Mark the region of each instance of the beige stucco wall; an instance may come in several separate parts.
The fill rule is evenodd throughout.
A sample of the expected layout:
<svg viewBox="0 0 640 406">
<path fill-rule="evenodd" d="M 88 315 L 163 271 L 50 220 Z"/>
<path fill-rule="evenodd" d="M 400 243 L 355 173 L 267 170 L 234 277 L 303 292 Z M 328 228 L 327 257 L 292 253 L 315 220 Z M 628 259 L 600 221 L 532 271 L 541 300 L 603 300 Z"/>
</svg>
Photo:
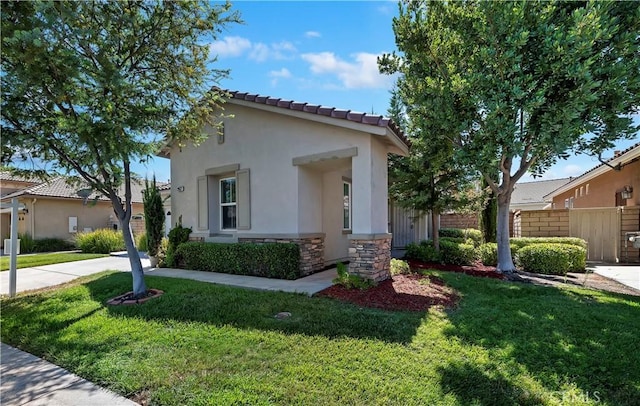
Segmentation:
<svg viewBox="0 0 640 406">
<path fill-rule="evenodd" d="M 353 170 L 354 232 L 363 233 L 386 232 L 387 218 L 386 160 L 387 147 L 369 134 L 358 131 L 228 103 L 225 107 L 225 113 L 235 117 L 225 119 L 225 143 L 219 144 L 213 130 L 209 129 L 211 136 L 199 148 L 189 145 L 182 148 L 173 148 L 171 152 L 172 206 L 172 216 L 174 224 L 181 215 L 183 225 L 194 229 L 194 236 L 208 236 L 220 230 L 197 230 L 197 177 L 205 174 L 206 169 L 239 163 L 241 169 L 249 168 L 251 172 L 251 230 L 243 230 L 241 234 L 294 234 L 323 232 L 322 210 L 323 194 L 328 193 L 324 177 L 303 166 L 295 166 L 291 163 L 293 158 L 353 147 L 358 147 L 358 155 L 352 158 Z M 326 173 L 328 168 L 322 168 L 316 172 Z M 178 192 L 177 187 L 184 187 L 184 192 Z M 372 182 L 372 170 L 376 179 Z M 211 200 L 218 197 L 209 195 Z"/>
<path fill-rule="evenodd" d="M 40 197 L 36 199 L 29 198 L 18 200 L 28 208 L 28 213 L 19 215 L 25 219 L 18 222 L 19 233 L 29 233 L 34 239 L 51 238 L 72 239 L 76 233 L 69 233 L 69 217 L 78 217 L 77 227 L 78 231 L 82 231 L 86 228 L 94 229 L 111 227 L 110 217 L 114 213 L 110 202 L 98 202 L 94 205 L 89 204 L 83 205 L 81 199 L 56 199 Z M 133 203 L 133 214 L 143 213 L 143 206 L 139 203 Z"/>
</svg>

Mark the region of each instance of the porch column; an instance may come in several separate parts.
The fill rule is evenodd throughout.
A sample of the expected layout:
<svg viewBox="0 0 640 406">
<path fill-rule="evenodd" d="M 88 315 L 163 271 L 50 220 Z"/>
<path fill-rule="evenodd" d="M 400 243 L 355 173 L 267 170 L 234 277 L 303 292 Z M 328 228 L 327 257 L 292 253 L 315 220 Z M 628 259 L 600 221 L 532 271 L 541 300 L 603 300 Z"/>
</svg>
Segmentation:
<svg viewBox="0 0 640 406">
<path fill-rule="evenodd" d="M 349 236 L 350 243 L 349 252 L 349 272 L 376 281 L 381 281 L 390 278 L 391 236 L 387 231 L 388 218 L 387 149 L 383 144 L 372 139 L 364 148 L 359 146 L 358 156 L 352 158 L 352 232 Z"/>
</svg>

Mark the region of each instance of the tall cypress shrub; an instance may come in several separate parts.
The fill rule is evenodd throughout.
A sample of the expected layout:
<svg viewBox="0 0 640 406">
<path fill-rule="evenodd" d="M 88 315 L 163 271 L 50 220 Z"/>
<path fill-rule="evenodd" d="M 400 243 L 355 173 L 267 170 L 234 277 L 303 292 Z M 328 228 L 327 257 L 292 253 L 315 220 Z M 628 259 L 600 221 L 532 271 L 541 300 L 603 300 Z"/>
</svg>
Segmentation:
<svg viewBox="0 0 640 406">
<path fill-rule="evenodd" d="M 156 185 L 155 175 L 152 184 L 145 178 L 145 188 L 143 192 L 143 200 L 148 250 L 148 255 L 153 257 L 157 256 L 163 235 L 163 230 L 165 219 L 164 210 L 160 193 Z"/>
</svg>

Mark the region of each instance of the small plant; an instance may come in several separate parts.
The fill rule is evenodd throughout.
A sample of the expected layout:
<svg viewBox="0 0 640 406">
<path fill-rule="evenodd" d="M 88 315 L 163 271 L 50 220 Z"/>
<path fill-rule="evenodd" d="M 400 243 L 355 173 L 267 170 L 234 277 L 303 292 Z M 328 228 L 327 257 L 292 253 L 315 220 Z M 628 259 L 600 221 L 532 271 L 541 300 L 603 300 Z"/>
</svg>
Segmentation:
<svg viewBox="0 0 640 406">
<path fill-rule="evenodd" d="M 35 242 L 34 252 L 46 252 L 67 251 L 75 249 L 75 245 L 69 241 L 57 238 L 45 238 L 41 239 L 36 239 Z"/>
<path fill-rule="evenodd" d="M 333 284 L 334 283 L 341 285 L 348 289 L 358 289 L 363 290 L 367 289 L 376 285 L 376 282 L 370 279 L 367 279 L 357 275 L 350 274 L 347 269 L 347 266 L 342 263 L 338 263 L 336 266 L 338 275 L 338 277 L 333 280 Z"/>
<path fill-rule="evenodd" d="M 390 263 L 390 271 L 391 275 L 410 274 L 411 270 L 408 263 L 405 261 L 393 258 Z"/>
<path fill-rule="evenodd" d="M 136 236 L 135 239 L 136 246 L 138 250 L 138 251 L 147 252 L 148 250 L 147 238 L 147 234 L 146 233 L 142 233 L 142 234 Z"/>
<path fill-rule="evenodd" d="M 168 234 L 168 242 L 166 254 L 165 258 L 165 262 L 167 267 L 172 267 L 176 266 L 174 258 L 175 253 L 179 245 L 184 243 L 188 241 L 192 230 L 191 228 L 182 227 L 181 223 L 179 223 L 173 228 L 172 228 Z"/>
<path fill-rule="evenodd" d="M 547 274 L 564 275 L 568 272 L 584 272 L 586 265 L 586 250 L 585 248 L 570 244 L 541 243 L 528 245 L 520 249 L 518 253 L 518 261 L 523 268 L 527 271 Z"/>
<path fill-rule="evenodd" d="M 444 240 L 440 242 L 441 255 L 441 259 L 444 264 L 461 265 L 470 265 L 477 259 L 475 247 L 470 244 L 452 242 L 450 241 Z"/>
<path fill-rule="evenodd" d="M 465 229 L 441 228 L 439 232 L 440 237 L 451 238 L 460 238 L 465 240 L 470 239 L 472 244 L 477 247 L 483 242 L 483 238 L 482 233 L 480 230 L 469 228 Z"/>
<path fill-rule="evenodd" d="M 163 237 L 157 254 L 158 262 L 158 267 L 167 267 L 166 260 L 166 256 L 167 254 L 169 241 L 167 237 Z"/>
<path fill-rule="evenodd" d="M 404 258 L 413 259 L 425 262 L 440 262 L 440 253 L 436 251 L 431 240 L 423 240 L 418 244 L 412 243 L 408 244 L 406 248 L 407 250 Z"/>
<path fill-rule="evenodd" d="M 30 253 L 35 252 L 35 248 L 36 244 L 34 239 L 32 238 L 30 234 L 26 233 L 27 234 L 20 234 L 19 233 L 18 238 L 20 241 L 19 246 L 21 254 L 22 253 Z"/>
</svg>

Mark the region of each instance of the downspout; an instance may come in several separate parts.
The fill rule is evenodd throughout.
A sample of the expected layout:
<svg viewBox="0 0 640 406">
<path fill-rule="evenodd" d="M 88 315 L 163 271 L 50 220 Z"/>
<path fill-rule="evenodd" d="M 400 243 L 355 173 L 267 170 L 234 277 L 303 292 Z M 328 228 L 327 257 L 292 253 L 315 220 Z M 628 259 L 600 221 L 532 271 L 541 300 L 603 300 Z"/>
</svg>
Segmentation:
<svg viewBox="0 0 640 406">
<path fill-rule="evenodd" d="M 37 198 L 34 198 L 32 201 L 31 216 L 31 235 L 33 239 L 36 239 L 35 230 L 35 205 L 37 201 Z"/>
</svg>

